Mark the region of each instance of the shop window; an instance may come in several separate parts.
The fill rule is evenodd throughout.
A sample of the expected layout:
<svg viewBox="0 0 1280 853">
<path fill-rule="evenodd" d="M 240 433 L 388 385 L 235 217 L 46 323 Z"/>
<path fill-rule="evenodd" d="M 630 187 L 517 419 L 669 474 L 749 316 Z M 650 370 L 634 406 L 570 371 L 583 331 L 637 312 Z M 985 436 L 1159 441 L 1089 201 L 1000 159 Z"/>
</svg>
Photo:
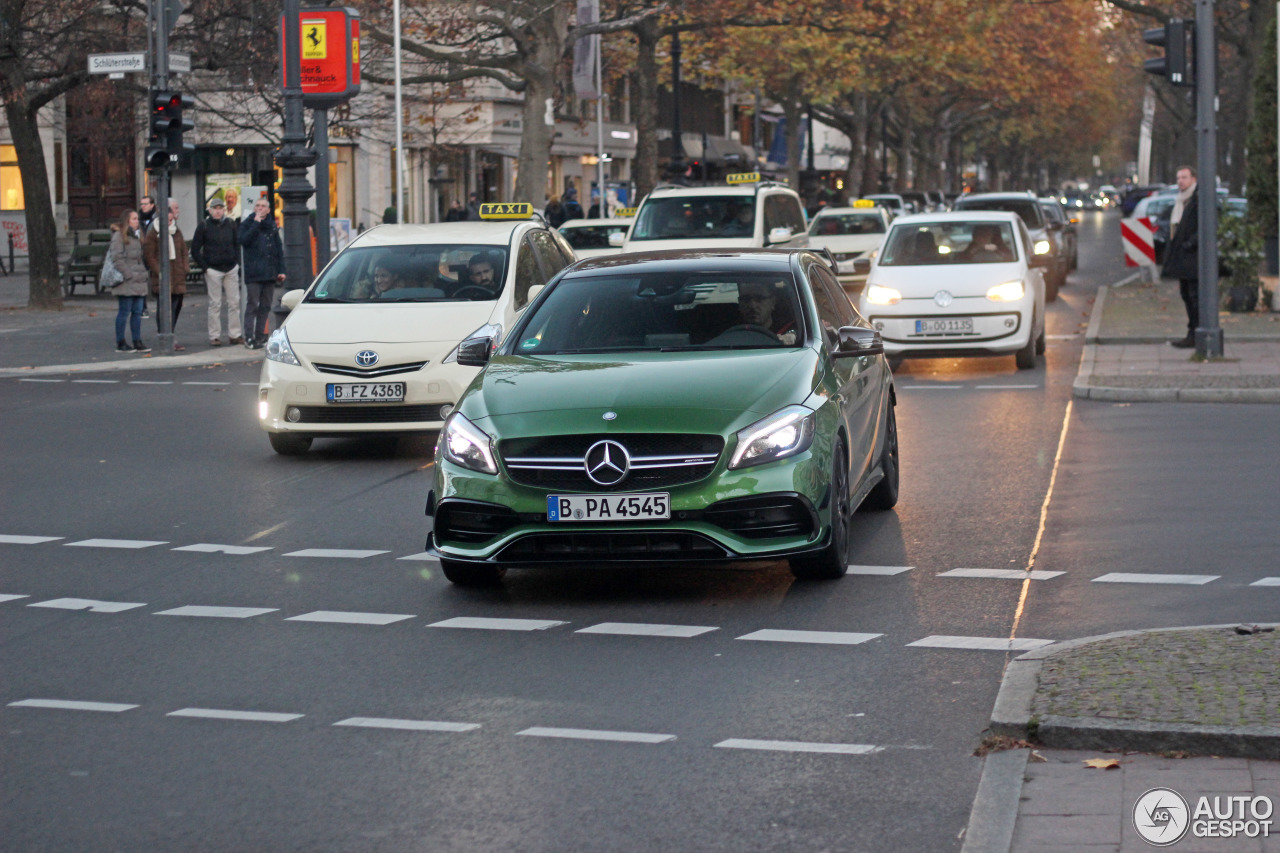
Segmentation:
<svg viewBox="0 0 1280 853">
<path fill-rule="evenodd" d="M 0 145 L 0 210 L 25 210 L 25 203 L 20 173 L 17 162 L 15 146 Z"/>
</svg>

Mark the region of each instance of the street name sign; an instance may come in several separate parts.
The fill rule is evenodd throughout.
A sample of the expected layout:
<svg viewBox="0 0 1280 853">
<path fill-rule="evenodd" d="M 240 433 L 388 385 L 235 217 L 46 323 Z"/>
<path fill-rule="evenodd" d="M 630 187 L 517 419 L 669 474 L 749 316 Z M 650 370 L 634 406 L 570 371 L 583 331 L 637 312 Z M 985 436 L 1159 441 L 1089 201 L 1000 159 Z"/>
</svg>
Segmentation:
<svg viewBox="0 0 1280 853">
<path fill-rule="evenodd" d="M 147 67 L 146 57 L 144 53 L 97 54 L 88 56 L 88 73 L 93 74 L 113 74 L 145 71 Z"/>
</svg>

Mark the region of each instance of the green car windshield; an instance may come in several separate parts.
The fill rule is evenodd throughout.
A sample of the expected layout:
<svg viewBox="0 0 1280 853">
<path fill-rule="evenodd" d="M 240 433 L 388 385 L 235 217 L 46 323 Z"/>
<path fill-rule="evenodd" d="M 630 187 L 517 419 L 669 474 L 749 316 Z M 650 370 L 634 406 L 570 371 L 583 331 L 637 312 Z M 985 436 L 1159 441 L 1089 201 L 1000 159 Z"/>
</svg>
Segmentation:
<svg viewBox="0 0 1280 853">
<path fill-rule="evenodd" d="M 790 272 L 771 273 L 746 272 L 718 273 L 701 271 L 694 273 L 653 273 L 637 275 L 571 276 L 560 281 L 539 305 L 523 326 L 510 352 L 520 355 L 538 355 L 605 352 L 757 349 L 798 347 L 804 341 L 804 330 L 797 290 Z"/>
<path fill-rule="evenodd" d="M 305 302 L 336 303 L 446 302 L 496 300 L 503 288 L 507 251 L 505 246 L 485 245 L 420 244 L 346 248 L 324 271 L 306 298 Z"/>
</svg>

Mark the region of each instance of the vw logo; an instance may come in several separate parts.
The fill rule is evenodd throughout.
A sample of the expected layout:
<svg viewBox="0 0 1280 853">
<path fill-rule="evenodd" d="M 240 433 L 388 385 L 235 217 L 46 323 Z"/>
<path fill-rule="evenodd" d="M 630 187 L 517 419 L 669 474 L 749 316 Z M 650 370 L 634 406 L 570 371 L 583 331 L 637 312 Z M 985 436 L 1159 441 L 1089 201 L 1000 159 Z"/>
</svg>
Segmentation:
<svg viewBox="0 0 1280 853">
<path fill-rule="evenodd" d="M 612 486 L 622 481 L 629 471 L 630 459 L 628 452 L 620 443 L 610 440 L 602 440 L 592 445 L 584 456 L 584 468 L 587 475 L 592 481 L 601 486 Z"/>
<path fill-rule="evenodd" d="M 941 290 L 934 294 L 933 301 L 941 307 L 947 307 L 953 302 L 953 295 L 949 292 L 945 290 Z"/>
<path fill-rule="evenodd" d="M 355 357 L 356 364 L 361 367 L 372 367 L 378 362 L 379 356 L 375 351 L 369 350 L 365 350 L 357 353 Z"/>
</svg>

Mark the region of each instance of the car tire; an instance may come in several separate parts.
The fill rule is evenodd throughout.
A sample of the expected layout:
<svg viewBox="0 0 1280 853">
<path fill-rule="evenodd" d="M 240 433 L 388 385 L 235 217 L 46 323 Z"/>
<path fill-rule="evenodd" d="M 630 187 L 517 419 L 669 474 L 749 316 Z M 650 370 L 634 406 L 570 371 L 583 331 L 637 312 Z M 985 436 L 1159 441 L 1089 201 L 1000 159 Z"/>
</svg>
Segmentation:
<svg viewBox="0 0 1280 853">
<path fill-rule="evenodd" d="M 1035 355 L 1041 356 L 1045 354 L 1046 348 L 1046 331 L 1042 328 L 1036 339 Z"/>
<path fill-rule="evenodd" d="M 886 356 L 886 360 L 891 372 L 896 373 L 901 369 L 905 360 L 905 356 L 901 355 Z"/>
<path fill-rule="evenodd" d="M 1078 250 L 1074 249 L 1072 253 L 1069 267 L 1072 272 L 1078 270 Z"/>
<path fill-rule="evenodd" d="M 1045 276 L 1045 300 L 1047 303 L 1056 301 L 1058 297 L 1059 285 L 1060 284 L 1058 276 L 1055 274 Z"/>
<path fill-rule="evenodd" d="M 888 412 L 885 442 L 881 458 L 881 467 L 885 475 L 868 494 L 862 505 L 863 508 L 875 511 L 886 511 L 892 509 L 898 501 L 899 491 L 899 451 L 895 409 L 891 403 Z"/>
<path fill-rule="evenodd" d="M 506 567 L 488 564 L 472 564 L 446 559 L 441 559 L 441 569 L 447 580 L 456 585 L 463 586 L 490 586 L 497 585 L 506 573 Z"/>
<path fill-rule="evenodd" d="M 798 580 L 828 580 L 843 577 L 847 573 L 849 541 L 849 524 L 852 513 L 848 485 L 846 453 L 842 442 L 838 442 L 833 454 L 830 503 L 832 522 L 828 544 L 820 551 L 814 554 L 789 558 L 790 570 Z"/>
<path fill-rule="evenodd" d="M 1037 362 L 1037 337 L 1033 335 L 1029 335 L 1027 344 L 1015 353 L 1015 361 L 1017 369 L 1022 370 L 1035 369 Z M 1033 319 L 1032 328 L 1034 328 L 1034 317 Z"/>
<path fill-rule="evenodd" d="M 304 455 L 309 449 L 313 440 L 313 436 L 290 433 L 268 433 L 269 439 L 274 451 L 279 454 L 289 456 Z"/>
</svg>

